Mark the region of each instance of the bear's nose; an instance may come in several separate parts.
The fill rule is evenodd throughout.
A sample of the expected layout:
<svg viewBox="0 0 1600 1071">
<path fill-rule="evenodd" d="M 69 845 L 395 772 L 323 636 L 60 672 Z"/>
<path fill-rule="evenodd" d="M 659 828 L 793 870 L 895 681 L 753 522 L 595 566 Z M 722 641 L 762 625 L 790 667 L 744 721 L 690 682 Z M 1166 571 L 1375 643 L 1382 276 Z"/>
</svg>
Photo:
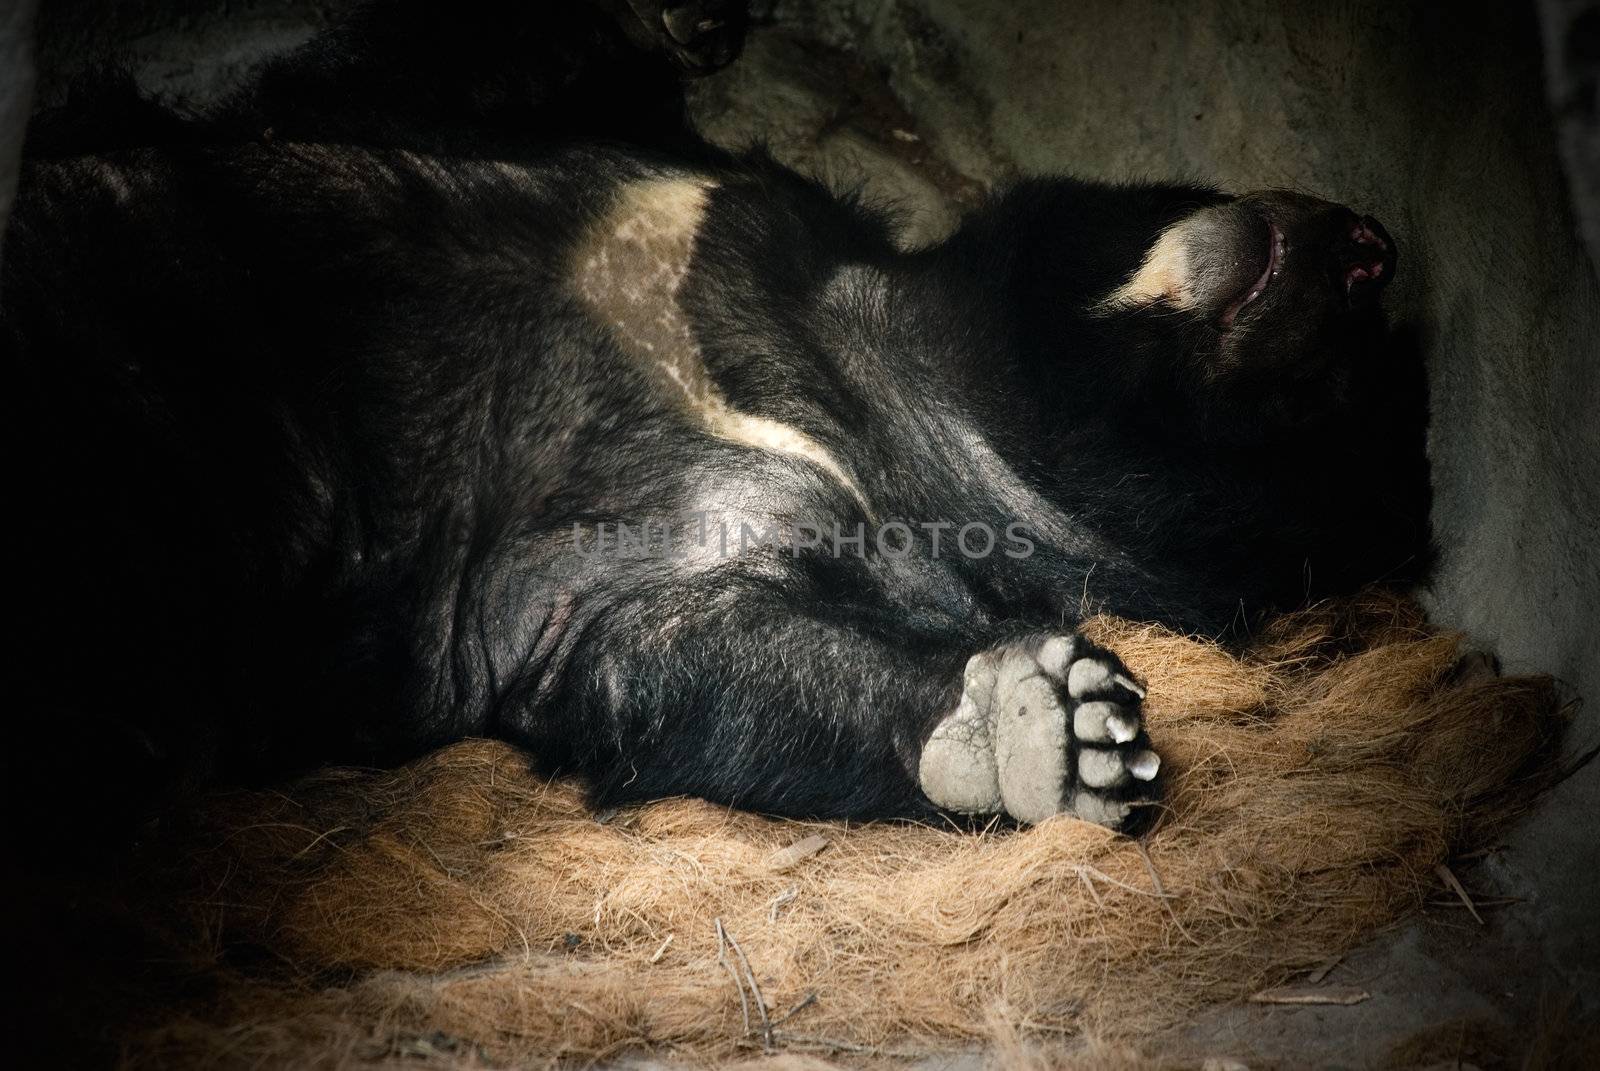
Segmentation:
<svg viewBox="0 0 1600 1071">
<path fill-rule="evenodd" d="M 1351 212 L 1334 247 L 1333 264 L 1335 280 L 1352 307 L 1370 304 L 1393 277 L 1397 258 L 1394 242 L 1379 222 L 1369 216 L 1358 216 Z"/>
</svg>

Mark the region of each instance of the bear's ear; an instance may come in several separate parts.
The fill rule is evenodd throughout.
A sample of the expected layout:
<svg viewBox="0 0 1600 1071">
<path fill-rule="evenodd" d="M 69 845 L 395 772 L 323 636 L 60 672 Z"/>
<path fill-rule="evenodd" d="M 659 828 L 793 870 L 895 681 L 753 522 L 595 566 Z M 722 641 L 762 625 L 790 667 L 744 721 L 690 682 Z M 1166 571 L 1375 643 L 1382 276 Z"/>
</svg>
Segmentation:
<svg viewBox="0 0 1600 1071">
<path fill-rule="evenodd" d="M 1096 308 L 1104 313 L 1158 306 L 1226 326 L 1244 300 L 1256 298 L 1265 287 L 1267 273 L 1275 273 L 1282 250 L 1282 236 L 1256 201 L 1232 199 L 1190 210 L 1154 236 L 1137 266 L 1125 280 L 1102 299 Z"/>
<path fill-rule="evenodd" d="M 1148 245 L 1138 266 L 1123 283 L 1100 300 L 1098 309 L 1109 312 L 1144 308 L 1158 303 L 1167 309 L 1211 315 L 1221 310 L 1234 285 L 1244 286 L 1249 250 L 1260 244 L 1257 233 L 1264 235 L 1264 221 L 1235 199 L 1195 208 L 1163 228 Z"/>
<path fill-rule="evenodd" d="M 1189 248 L 1193 221 L 1207 210 L 1203 209 L 1162 230 L 1146 252 L 1139 266 L 1124 283 L 1096 303 L 1097 311 L 1111 312 L 1141 308 L 1160 302 L 1178 309 L 1189 309 L 1195 306 L 1191 263 Z"/>
</svg>

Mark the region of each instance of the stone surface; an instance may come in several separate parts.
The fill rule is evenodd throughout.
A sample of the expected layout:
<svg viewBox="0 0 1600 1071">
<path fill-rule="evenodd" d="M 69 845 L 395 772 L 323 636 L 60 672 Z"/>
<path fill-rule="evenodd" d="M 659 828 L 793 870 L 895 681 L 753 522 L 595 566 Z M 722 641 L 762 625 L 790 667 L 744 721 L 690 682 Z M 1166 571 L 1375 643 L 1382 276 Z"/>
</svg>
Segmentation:
<svg viewBox="0 0 1600 1071">
<path fill-rule="evenodd" d="M 1595 0 L 1539 0 L 1543 36 L 1547 90 L 1572 198 L 1592 257 L 1600 265 L 1600 3 Z"/>
</svg>

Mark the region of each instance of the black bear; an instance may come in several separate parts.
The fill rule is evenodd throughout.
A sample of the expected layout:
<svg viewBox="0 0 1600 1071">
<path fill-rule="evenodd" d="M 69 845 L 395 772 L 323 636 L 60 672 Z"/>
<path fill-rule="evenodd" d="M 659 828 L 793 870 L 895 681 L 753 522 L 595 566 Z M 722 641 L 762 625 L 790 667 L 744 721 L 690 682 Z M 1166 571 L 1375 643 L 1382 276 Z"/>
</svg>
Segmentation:
<svg viewBox="0 0 1600 1071">
<path fill-rule="evenodd" d="M 522 744 L 542 770 L 582 776 L 601 805 L 680 793 L 785 815 L 880 817 L 1001 814 L 1029 823 L 1062 812 L 1132 831 L 1155 810 L 1160 752 L 1140 722 L 1141 687 L 1116 658 L 1073 632 L 1091 609 L 1236 638 L 1264 613 L 1377 581 L 1414 582 L 1429 559 L 1420 362 L 1386 325 L 1377 297 L 1395 272 L 1395 245 L 1379 224 L 1346 208 L 1282 190 L 1235 196 L 1190 184 L 1103 185 L 1056 177 L 1015 182 L 930 249 L 900 249 L 886 215 L 754 154 L 732 156 L 700 141 L 683 121 L 680 75 L 729 60 L 744 28 L 742 5 L 708 0 L 452 6 L 380 3 L 263 70 L 248 90 L 200 115 L 159 106 L 110 83 L 35 121 L 0 280 L 16 556 L 12 786 L 46 783 L 101 801 L 190 770 L 265 777 L 311 761 L 393 762 L 471 734 Z"/>
</svg>

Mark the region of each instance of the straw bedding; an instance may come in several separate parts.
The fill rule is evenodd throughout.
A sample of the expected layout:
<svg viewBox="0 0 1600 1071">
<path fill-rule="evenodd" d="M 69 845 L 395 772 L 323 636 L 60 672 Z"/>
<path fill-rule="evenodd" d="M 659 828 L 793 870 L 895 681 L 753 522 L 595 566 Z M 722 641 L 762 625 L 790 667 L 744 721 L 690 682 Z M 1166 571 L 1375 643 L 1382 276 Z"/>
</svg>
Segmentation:
<svg viewBox="0 0 1600 1071">
<path fill-rule="evenodd" d="M 117 916 L 146 973 L 123 978 L 115 999 L 79 989 L 79 1001 L 103 1000 L 105 1027 L 129 1064 L 338 1066 L 371 1061 L 477 1066 L 560 1056 L 606 1057 L 638 1047 L 697 1062 L 741 1059 L 771 1049 L 848 1059 L 928 1051 L 1005 1029 L 1028 1037 L 1081 1033 L 1116 1041 L 1174 1022 L 1204 1002 L 1235 999 L 1326 959 L 1419 904 L 1440 862 L 1489 838 L 1550 779 L 1561 721 L 1550 679 L 1460 673 L 1460 636 L 1429 627 L 1411 602 L 1370 595 L 1281 618 L 1238 655 L 1149 626 L 1098 618 L 1087 628 L 1150 684 L 1147 715 L 1170 779 L 1164 819 L 1142 844 L 1066 818 L 1024 830 L 784 822 L 681 799 L 595 816 L 572 785 L 536 779 L 516 751 L 494 742 L 464 742 L 394 772 L 330 770 L 282 792 L 228 793 L 145 839 L 130 869 L 75 910 Z"/>
</svg>

